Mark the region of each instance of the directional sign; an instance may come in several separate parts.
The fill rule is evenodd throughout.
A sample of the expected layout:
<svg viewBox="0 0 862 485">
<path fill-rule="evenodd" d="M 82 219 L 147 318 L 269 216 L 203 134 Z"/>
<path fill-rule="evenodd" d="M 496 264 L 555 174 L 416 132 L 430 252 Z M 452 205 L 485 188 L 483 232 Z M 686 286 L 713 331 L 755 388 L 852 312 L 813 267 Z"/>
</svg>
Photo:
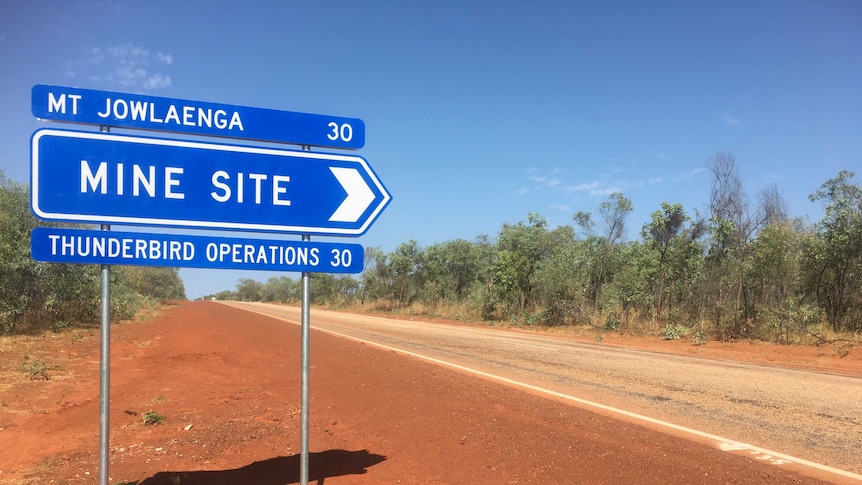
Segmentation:
<svg viewBox="0 0 862 485">
<path fill-rule="evenodd" d="M 207 102 L 46 85 L 32 87 L 32 113 L 37 119 L 45 120 L 173 132 L 338 148 L 359 149 L 365 145 L 365 123 L 360 119 L 238 106 Z"/>
<path fill-rule="evenodd" d="M 392 199 L 365 159 L 352 155 L 331 154 L 98 133 L 43 129 L 35 132 L 31 140 L 31 207 L 36 216 L 43 219 L 78 222 L 173 226 L 347 236 L 362 236 Z"/>
<path fill-rule="evenodd" d="M 268 239 L 254 239 L 106 231 L 57 228 L 35 228 L 31 235 L 31 254 L 36 261 L 63 263 L 96 264 L 224 269 L 259 270 L 353 274 L 362 272 L 364 264 L 364 250 L 362 245 L 319 242 L 288 241 Z"/>
</svg>

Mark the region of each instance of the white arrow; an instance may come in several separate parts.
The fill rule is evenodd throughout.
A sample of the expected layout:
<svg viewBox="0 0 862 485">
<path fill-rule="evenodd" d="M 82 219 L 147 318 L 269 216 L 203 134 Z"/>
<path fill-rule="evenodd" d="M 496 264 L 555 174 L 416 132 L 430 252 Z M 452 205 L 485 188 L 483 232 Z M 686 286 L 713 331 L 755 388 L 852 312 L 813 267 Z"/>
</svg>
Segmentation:
<svg viewBox="0 0 862 485">
<path fill-rule="evenodd" d="M 332 222 L 347 222 L 352 223 L 357 221 L 376 197 L 357 169 L 337 167 L 330 167 L 330 170 L 347 193 L 347 197 L 329 219 Z"/>
</svg>

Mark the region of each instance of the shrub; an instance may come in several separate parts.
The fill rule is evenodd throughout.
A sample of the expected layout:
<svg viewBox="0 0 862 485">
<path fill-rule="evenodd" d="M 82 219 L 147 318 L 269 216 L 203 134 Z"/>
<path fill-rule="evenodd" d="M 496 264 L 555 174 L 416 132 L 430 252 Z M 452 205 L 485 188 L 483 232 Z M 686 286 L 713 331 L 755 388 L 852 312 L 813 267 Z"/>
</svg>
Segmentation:
<svg viewBox="0 0 862 485">
<path fill-rule="evenodd" d="M 618 313 L 613 313 L 608 315 L 605 322 L 605 329 L 613 331 L 618 331 L 621 326 L 621 319 Z"/>
<path fill-rule="evenodd" d="M 21 363 L 20 369 L 27 374 L 31 380 L 50 380 L 49 370 L 57 370 L 62 369 L 62 367 L 49 365 L 41 360 L 30 360 L 29 356 L 25 355 L 24 362 Z"/>
<path fill-rule="evenodd" d="M 665 340 L 679 340 L 681 337 L 680 331 L 680 327 L 676 325 L 667 324 L 661 337 Z"/>
<path fill-rule="evenodd" d="M 165 423 L 166 418 L 165 416 L 156 412 L 151 410 L 144 414 L 142 420 L 145 425 L 156 425 Z"/>
</svg>

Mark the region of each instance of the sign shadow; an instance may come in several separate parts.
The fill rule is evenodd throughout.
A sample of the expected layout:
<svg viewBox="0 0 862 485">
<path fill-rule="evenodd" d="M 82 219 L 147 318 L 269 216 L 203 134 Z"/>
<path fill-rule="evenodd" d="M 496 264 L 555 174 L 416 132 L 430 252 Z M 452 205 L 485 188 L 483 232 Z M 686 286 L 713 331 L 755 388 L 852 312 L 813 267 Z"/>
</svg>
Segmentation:
<svg viewBox="0 0 862 485">
<path fill-rule="evenodd" d="M 259 485 L 287 485 L 300 482 L 300 454 L 281 456 L 251 463 L 241 468 L 224 470 L 180 471 L 169 471 L 159 472 L 136 485 L 244 485 L 252 483 Z M 367 450 L 352 451 L 335 449 L 321 452 L 309 453 L 309 481 L 316 481 L 316 485 L 324 485 L 326 478 L 347 475 L 366 474 L 368 468 L 386 460 L 386 456 L 371 453 Z"/>
</svg>

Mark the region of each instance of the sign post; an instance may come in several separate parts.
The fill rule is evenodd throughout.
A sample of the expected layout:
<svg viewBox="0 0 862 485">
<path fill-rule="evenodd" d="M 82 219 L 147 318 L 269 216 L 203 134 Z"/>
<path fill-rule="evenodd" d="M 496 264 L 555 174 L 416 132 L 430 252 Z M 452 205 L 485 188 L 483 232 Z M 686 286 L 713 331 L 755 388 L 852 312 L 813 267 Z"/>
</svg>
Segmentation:
<svg viewBox="0 0 862 485">
<path fill-rule="evenodd" d="M 99 484 L 108 484 L 109 442 L 109 415 L 110 393 L 110 297 L 111 293 L 110 282 L 110 265 L 102 264 L 101 269 L 100 351 L 100 415 L 99 438 Z M 102 224 L 101 229 L 109 232 L 110 226 Z"/>
<path fill-rule="evenodd" d="M 110 283 L 110 265 L 102 264 L 100 269 L 101 275 L 100 334 L 100 396 L 99 459 L 99 484 L 108 484 L 109 450 L 109 420 L 110 388 L 110 296 L 111 292 Z M 101 231 L 110 231 L 110 226 L 102 223 Z M 100 132 L 109 132 L 109 127 L 101 126 Z"/>
<path fill-rule="evenodd" d="M 310 330 L 310 273 L 304 271 L 301 276 L 302 299 L 301 306 L 301 405 L 300 484 L 307 485 L 309 478 L 309 415 L 310 377 L 309 372 Z M 302 241 L 310 241 L 310 236 L 303 234 Z"/>
<path fill-rule="evenodd" d="M 303 272 L 301 276 L 302 299 L 301 308 L 301 430 L 300 459 L 300 485 L 307 485 L 309 478 L 309 429 L 310 425 L 309 418 L 310 376 L 309 366 L 310 356 L 310 276 L 309 272 Z M 310 235 L 301 235 L 304 242 L 310 241 Z M 310 146 L 304 145 L 302 150 L 306 152 L 310 151 Z"/>
</svg>

